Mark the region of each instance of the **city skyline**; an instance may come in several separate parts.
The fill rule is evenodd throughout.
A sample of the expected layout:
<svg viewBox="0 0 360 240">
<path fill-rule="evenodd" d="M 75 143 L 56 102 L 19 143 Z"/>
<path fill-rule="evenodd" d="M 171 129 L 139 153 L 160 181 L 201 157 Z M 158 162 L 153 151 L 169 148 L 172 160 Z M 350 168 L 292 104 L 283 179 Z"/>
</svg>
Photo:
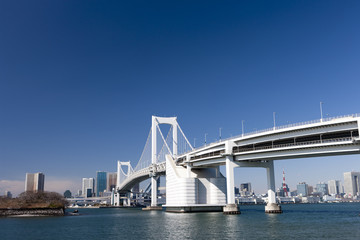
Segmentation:
<svg viewBox="0 0 360 240">
<path fill-rule="evenodd" d="M 6 1 L 0 9 L 0 49 L 2 53 L 0 57 L 0 112 L 0 193 L 9 190 L 16 195 L 20 186 L 24 186 L 26 172 L 42 172 L 46 174 L 46 190 L 64 192 L 67 188 L 74 192 L 81 188 L 81 178 L 95 178 L 99 169 L 109 172 L 116 172 L 116 160 L 129 161 L 134 167 L 140 157 L 151 123 L 151 115 L 175 116 L 191 144 L 204 145 L 206 135 L 207 143 L 223 138 L 262 129 L 271 128 L 275 119 L 276 125 L 320 119 L 320 101 L 324 118 L 360 112 L 357 100 L 360 74 L 360 34 L 358 30 L 360 3 L 356 1 L 339 2 L 335 1 L 299 2 L 280 1 L 275 3 L 266 1 L 217 3 L 176 3 L 165 2 L 149 3 L 143 0 L 136 3 L 113 2 L 107 3 L 80 1 L 78 5 L 67 2 L 45 2 L 41 4 L 23 1 L 21 5 Z M 334 179 L 343 181 L 343 172 L 360 171 L 359 155 L 275 161 L 276 188 L 281 187 L 283 168 L 286 172 L 286 181 L 293 190 L 298 183 L 304 181 L 312 185 Z M 266 174 L 264 169 L 235 169 L 235 183 L 250 182 L 256 192 L 266 192 Z"/>
<path fill-rule="evenodd" d="M 339 179 L 329 179 L 322 181 L 316 182 L 300 181 L 295 184 L 293 182 L 291 186 L 289 186 L 288 181 L 285 182 L 287 187 L 290 192 L 298 191 L 298 186 L 302 184 L 306 184 L 306 190 L 309 187 L 313 188 L 314 192 L 317 189 L 319 184 L 327 184 L 328 193 L 329 195 L 334 194 L 346 193 L 350 191 L 347 189 L 353 188 L 351 184 L 347 178 L 350 178 L 346 175 L 350 176 L 355 175 L 356 177 L 360 176 L 360 172 L 354 171 L 350 172 L 343 172 L 342 175 L 343 177 Z M 92 189 L 91 194 L 97 196 L 97 177 L 82 178 L 80 180 L 81 183 L 77 185 L 72 184 L 72 188 L 70 190 L 64 186 L 59 185 L 57 189 L 42 189 L 45 191 L 55 191 L 62 194 L 64 191 L 69 190 L 74 194 L 80 190 L 83 193 L 79 196 L 84 196 L 84 190 L 88 187 Z M 103 191 L 111 192 L 111 187 L 116 187 L 116 173 L 114 172 L 96 171 L 95 176 L 99 173 L 106 173 L 107 178 L 106 183 L 106 187 Z M 260 191 L 255 188 L 251 187 L 252 182 L 248 181 L 243 181 L 239 182 L 235 182 L 235 187 L 241 190 L 243 186 L 250 186 L 250 190 L 247 192 L 253 192 L 257 195 L 262 194 L 266 194 L 267 190 Z M 18 184 L 8 188 L 1 189 L 6 192 L 8 191 L 17 195 L 23 191 L 20 186 L 21 184 L 24 185 L 24 182 L 19 181 Z M 276 187 L 277 191 L 283 189 L 283 182 L 276 181 Z M 145 180 L 144 182 L 140 183 L 143 187 L 147 186 L 150 180 Z M 358 183 L 354 188 L 358 190 L 354 192 L 359 192 L 359 180 L 357 178 Z M 164 177 L 160 186 L 165 186 Z M 32 175 L 40 174 L 45 175 L 42 173 L 36 173 Z M 26 178 L 25 180 L 25 188 L 27 185 Z M 349 187 L 345 187 L 345 185 L 349 185 Z M 44 184 L 41 186 L 44 187 Z M 284 170 L 283 168 L 282 174 Z M 92 187 L 88 186 L 92 185 Z M 29 173 L 25 174 L 28 175 Z"/>
</svg>

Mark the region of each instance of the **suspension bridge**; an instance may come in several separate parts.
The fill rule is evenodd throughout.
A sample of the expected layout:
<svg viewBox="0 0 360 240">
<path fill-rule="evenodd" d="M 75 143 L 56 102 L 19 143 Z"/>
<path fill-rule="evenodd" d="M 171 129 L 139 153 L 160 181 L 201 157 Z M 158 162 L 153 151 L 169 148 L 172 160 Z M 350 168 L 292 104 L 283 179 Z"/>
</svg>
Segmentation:
<svg viewBox="0 0 360 240">
<path fill-rule="evenodd" d="M 151 205 L 148 209 L 159 209 L 157 202 L 157 178 L 162 175 L 166 175 L 166 210 L 177 212 L 206 211 L 224 211 L 224 213 L 235 214 L 240 213 L 239 208 L 235 203 L 234 182 L 234 167 L 259 167 L 266 168 L 268 188 L 268 202 L 264 209 L 266 213 L 281 213 L 281 207 L 276 203 L 275 190 L 274 164 L 275 160 L 354 154 L 360 154 L 360 140 L 359 136 L 360 122 L 360 115 L 354 114 L 352 115 L 329 118 L 324 118 L 312 121 L 270 128 L 217 141 L 195 149 L 191 145 L 179 125 L 176 118 L 152 117 L 152 125 L 144 148 L 136 167 L 132 168 L 131 163 L 118 161 L 118 174 L 116 190 L 113 197 L 114 206 L 120 204 L 120 194 L 128 194 L 136 184 L 146 179 L 151 179 Z M 164 124 L 170 125 L 169 131 L 164 136 L 159 125 Z M 226 171 L 226 179 L 219 170 L 220 165 L 225 165 Z"/>
</svg>

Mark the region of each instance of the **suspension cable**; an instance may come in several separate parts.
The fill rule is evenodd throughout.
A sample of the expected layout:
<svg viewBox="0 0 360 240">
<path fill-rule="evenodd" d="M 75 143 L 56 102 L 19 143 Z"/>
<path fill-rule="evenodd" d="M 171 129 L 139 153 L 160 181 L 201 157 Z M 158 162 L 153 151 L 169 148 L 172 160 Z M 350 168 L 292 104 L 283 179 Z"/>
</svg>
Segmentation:
<svg viewBox="0 0 360 240">
<path fill-rule="evenodd" d="M 173 155 L 168 145 L 165 140 L 161 131 L 158 125 L 157 126 L 157 127 L 164 142 L 168 150 L 172 157 L 173 157 Z"/>
<path fill-rule="evenodd" d="M 176 124 L 183 136 L 190 147 L 192 151 L 194 149 L 186 137 L 181 128 L 179 124 L 176 122 Z"/>
</svg>

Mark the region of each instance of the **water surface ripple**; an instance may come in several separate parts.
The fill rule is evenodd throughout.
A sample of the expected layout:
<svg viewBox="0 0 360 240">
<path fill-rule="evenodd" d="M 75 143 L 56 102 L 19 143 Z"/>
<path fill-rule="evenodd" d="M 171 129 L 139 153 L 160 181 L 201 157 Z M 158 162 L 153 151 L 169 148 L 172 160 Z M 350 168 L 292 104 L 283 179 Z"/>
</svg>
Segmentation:
<svg viewBox="0 0 360 240">
<path fill-rule="evenodd" d="M 224 215 L 220 213 L 191 213 L 185 214 L 169 213 L 162 211 L 141 211 L 141 209 L 110 208 L 106 209 L 78 209 L 82 216 L 51 217 L 4 218 L 0 218 L 0 235 L 2 240 L 9 239 L 117 239 L 125 238 L 130 239 L 360 239 L 360 203 L 338 203 L 336 204 L 308 204 L 282 205 L 284 214 L 264 214 L 264 206 L 259 205 L 251 206 L 240 206 L 242 215 Z"/>
</svg>

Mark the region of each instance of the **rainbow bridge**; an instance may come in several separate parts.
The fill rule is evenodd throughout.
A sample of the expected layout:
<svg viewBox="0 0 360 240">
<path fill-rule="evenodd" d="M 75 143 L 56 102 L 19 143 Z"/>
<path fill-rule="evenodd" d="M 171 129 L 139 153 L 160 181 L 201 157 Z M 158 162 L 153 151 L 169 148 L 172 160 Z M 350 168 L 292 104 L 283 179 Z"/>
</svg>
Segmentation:
<svg viewBox="0 0 360 240">
<path fill-rule="evenodd" d="M 129 193 L 136 184 L 151 177 L 151 204 L 150 209 L 159 209 L 157 202 L 157 178 L 161 175 L 166 175 L 166 210 L 177 212 L 206 211 L 223 211 L 230 214 L 240 213 L 239 208 L 235 203 L 234 182 L 234 167 L 258 167 L 265 168 L 267 173 L 268 195 L 268 201 L 264 212 L 271 213 L 281 213 L 281 207 L 276 203 L 275 190 L 274 165 L 275 160 L 354 154 L 360 154 L 360 140 L 359 136 L 360 120 L 360 115 L 355 114 L 346 116 L 326 118 L 306 122 L 275 127 L 259 131 L 248 133 L 214 142 L 204 146 L 194 149 L 189 142 L 177 122 L 177 117 L 167 118 L 152 116 L 152 126 L 140 159 L 136 167 L 132 168 L 130 162 L 118 162 L 118 172 L 117 185 L 113 201 L 116 206 L 120 201 L 120 193 Z M 159 126 L 163 124 L 171 125 L 168 133 L 164 136 Z M 219 170 L 220 165 L 225 165 L 226 171 L 226 179 Z M 128 168 L 124 171 L 123 166 Z"/>
</svg>

